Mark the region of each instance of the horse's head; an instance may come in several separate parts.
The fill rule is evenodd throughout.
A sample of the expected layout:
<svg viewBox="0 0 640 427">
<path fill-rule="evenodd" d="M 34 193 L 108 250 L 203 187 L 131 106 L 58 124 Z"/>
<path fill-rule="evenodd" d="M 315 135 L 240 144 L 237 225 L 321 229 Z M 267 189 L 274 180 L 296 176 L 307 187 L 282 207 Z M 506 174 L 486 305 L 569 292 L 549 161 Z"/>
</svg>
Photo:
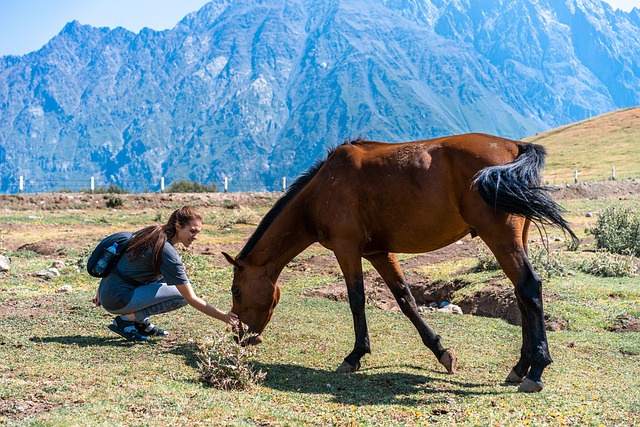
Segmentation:
<svg viewBox="0 0 640 427">
<path fill-rule="evenodd" d="M 280 297 L 280 291 L 278 285 L 268 278 L 264 267 L 250 265 L 223 252 L 224 257 L 234 266 L 234 277 L 231 291 L 233 300 L 232 311 L 237 314 L 241 322 L 249 328 L 245 331 L 253 336 L 248 340 L 248 344 L 258 344 L 262 342 L 262 333 L 271 317 Z M 240 324 L 239 333 L 241 340 L 245 330 Z"/>
</svg>

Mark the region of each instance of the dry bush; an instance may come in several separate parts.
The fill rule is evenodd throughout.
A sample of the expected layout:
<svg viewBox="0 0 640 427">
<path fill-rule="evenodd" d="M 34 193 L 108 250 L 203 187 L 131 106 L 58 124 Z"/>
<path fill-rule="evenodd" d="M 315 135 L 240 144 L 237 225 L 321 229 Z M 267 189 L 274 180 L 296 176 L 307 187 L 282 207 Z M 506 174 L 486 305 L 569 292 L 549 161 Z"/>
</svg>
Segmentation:
<svg viewBox="0 0 640 427">
<path fill-rule="evenodd" d="M 255 369 L 253 359 L 256 347 L 244 345 L 252 336 L 246 333 L 240 342 L 236 343 L 232 334 L 220 334 L 213 337 L 213 342 L 201 346 L 197 355 L 199 359 L 198 366 L 201 372 L 199 379 L 206 384 L 222 390 L 244 390 L 252 388 L 264 380 L 267 372 Z"/>
</svg>

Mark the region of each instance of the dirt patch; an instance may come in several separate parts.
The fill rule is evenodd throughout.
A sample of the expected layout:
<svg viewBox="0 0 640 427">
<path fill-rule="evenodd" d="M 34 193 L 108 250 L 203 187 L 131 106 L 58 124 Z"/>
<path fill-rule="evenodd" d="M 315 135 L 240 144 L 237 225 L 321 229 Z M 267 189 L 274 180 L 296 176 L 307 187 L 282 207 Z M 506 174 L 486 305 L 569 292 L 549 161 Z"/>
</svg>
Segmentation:
<svg viewBox="0 0 640 427">
<path fill-rule="evenodd" d="M 50 412 L 56 405 L 33 396 L 30 400 L 19 401 L 5 400 L 4 399 L 0 400 L 0 416 L 4 416 L 10 419 L 17 420 L 22 420 L 44 412 Z"/>
<path fill-rule="evenodd" d="M 281 194 L 277 192 L 248 192 L 244 193 L 177 193 L 167 194 L 157 193 L 123 194 L 48 193 L 36 194 L 26 194 L 0 195 L 0 207 L 9 210 L 81 210 L 110 209 L 106 203 L 116 198 L 122 202 L 122 209 L 135 209 L 158 208 L 174 209 L 188 204 L 197 208 L 235 205 L 248 207 L 268 204 L 272 204 Z"/>
<path fill-rule="evenodd" d="M 44 256 L 54 256 L 60 254 L 60 250 L 61 248 L 47 241 L 41 241 L 39 242 L 29 243 L 22 245 L 18 247 L 18 251 L 31 251 Z"/>
<path fill-rule="evenodd" d="M 640 318 L 634 318 L 626 315 L 622 315 L 617 317 L 612 328 L 610 330 L 613 332 L 640 332 Z"/>
<path fill-rule="evenodd" d="M 61 296 L 57 295 L 40 296 L 36 299 L 14 299 L 10 298 L 3 300 L 0 306 L 0 317 L 42 317 L 59 311 L 60 300 Z M 7 290 L 2 287 L 3 292 Z"/>
<path fill-rule="evenodd" d="M 581 199 L 623 198 L 627 196 L 640 194 L 640 179 L 626 179 L 624 180 L 587 182 L 553 187 L 554 190 L 553 197 L 558 200 Z"/>
</svg>

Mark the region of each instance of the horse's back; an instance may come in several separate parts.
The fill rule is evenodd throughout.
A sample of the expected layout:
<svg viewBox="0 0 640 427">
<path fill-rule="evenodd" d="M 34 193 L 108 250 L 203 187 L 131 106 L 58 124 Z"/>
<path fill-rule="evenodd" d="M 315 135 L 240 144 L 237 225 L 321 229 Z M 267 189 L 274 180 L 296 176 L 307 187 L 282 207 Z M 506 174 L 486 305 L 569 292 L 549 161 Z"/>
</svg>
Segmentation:
<svg viewBox="0 0 640 427">
<path fill-rule="evenodd" d="M 332 151 L 310 186 L 309 207 L 321 241 L 329 241 L 340 235 L 351 233 L 351 238 L 359 237 L 370 251 L 385 250 L 392 252 L 424 252 L 445 246 L 469 233 L 471 228 L 461 213 L 465 205 L 476 202 L 477 194 L 471 187 L 472 178 L 484 167 L 511 162 L 518 154 L 518 142 L 483 134 L 469 134 L 404 143 L 388 143 L 361 140 L 341 145 Z"/>
<path fill-rule="evenodd" d="M 403 183 L 403 190 L 408 192 L 411 187 L 433 187 L 434 181 L 441 186 L 451 186 L 455 180 L 462 181 L 466 184 L 484 167 L 509 163 L 518 156 L 520 142 L 485 134 L 475 133 L 401 143 L 388 143 L 375 141 L 359 140 L 341 145 L 332 151 L 323 167 L 329 174 L 332 181 L 339 180 L 341 186 L 350 183 L 368 188 L 372 180 L 378 185 L 390 184 L 394 186 Z"/>
</svg>

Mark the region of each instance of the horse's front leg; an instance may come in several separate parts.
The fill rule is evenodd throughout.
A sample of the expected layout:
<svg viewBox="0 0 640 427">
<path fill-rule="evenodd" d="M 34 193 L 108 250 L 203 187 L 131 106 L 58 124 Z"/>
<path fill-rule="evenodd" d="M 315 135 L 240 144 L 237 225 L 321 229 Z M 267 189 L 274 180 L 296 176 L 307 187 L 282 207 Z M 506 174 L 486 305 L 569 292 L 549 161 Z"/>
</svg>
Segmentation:
<svg viewBox="0 0 640 427">
<path fill-rule="evenodd" d="M 372 255 L 366 257 L 372 264 L 381 276 L 392 292 L 403 313 L 410 319 L 418 331 L 424 344 L 431 350 L 442 365 L 446 368 L 448 373 L 455 373 L 457 363 L 457 359 L 453 350 L 443 348 L 440 342 L 440 336 L 435 333 L 424 320 L 419 313 L 413 296 L 405 280 L 404 276 L 394 253 L 381 253 Z"/>
<path fill-rule="evenodd" d="M 355 343 L 352 352 L 346 357 L 341 365 L 337 368 L 336 372 L 348 373 L 357 371 L 361 367 L 360 360 L 366 353 L 370 353 L 370 344 L 365 313 L 365 297 L 363 276 L 361 259 L 359 255 L 355 256 L 350 253 L 345 255 L 335 254 L 344 275 L 348 293 L 349 303 L 353 318 L 355 334 Z"/>
</svg>

